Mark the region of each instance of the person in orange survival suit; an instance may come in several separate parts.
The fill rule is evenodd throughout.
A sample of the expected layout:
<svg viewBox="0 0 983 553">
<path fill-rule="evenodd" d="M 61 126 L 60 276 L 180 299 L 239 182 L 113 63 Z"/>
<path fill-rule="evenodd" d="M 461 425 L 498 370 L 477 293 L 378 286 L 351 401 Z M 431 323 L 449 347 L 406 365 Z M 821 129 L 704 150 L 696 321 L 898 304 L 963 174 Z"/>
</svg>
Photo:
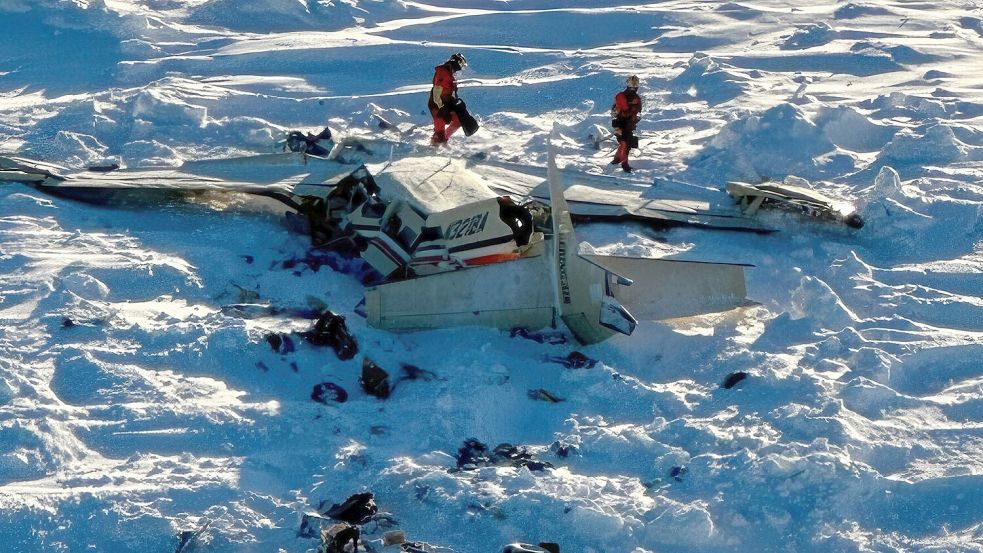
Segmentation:
<svg viewBox="0 0 983 553">
<path fill-rule="evenodd" d="M 431 142 L 434 146 L 446 143 L 448 139 L 461 125 L 459 117 L 452 108 L 457 99 L 457 84 L 454 74 L 467 66 L 467 62 L 463 54 L 455 53 L 444 63 L 435 67 L 433 85 L 428 102 L 428 106 L 433 118 L 434 126 L 434 132 Z"/>
<path fill-rule="evenodd" d="M 626 79 L 626 88 L 617 94 L 611 111 L 612 119 L 612 126 L 618 142 L 618 149 L 611 164 L 615 165 L 620 163 L 623 171 L 628 172 L 633 171 L 628 162 L 628 156 L 630 149 L 638 147 L 638 140 L 633 134 L 640 117 L 642 102 L 638 94 L 639 80 L 638 76 L 632 75 Z"/>
</svg>

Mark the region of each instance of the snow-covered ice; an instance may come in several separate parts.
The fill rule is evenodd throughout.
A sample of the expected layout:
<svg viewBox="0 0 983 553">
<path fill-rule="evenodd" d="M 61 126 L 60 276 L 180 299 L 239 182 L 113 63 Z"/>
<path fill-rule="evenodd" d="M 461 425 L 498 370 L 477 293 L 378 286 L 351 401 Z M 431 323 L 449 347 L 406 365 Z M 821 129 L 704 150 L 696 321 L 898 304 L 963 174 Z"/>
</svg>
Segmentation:
<svg viewBox="0 0 983 553">
<path fill-rule="evenodd" d="M 588 347 L 535 341 L 475 327 L 397 335 L 368 327 L 354 310 L 363 293 L 356 272 L 304 264 L 310 240 L 287 229 L 281 216 L 226 200 L 93 206 L 48 196 L 20 183 L 0 186 L 0 532 L 8 551 L 174 551 L 180 532 L 202 528 L 201 551 L 310 551 L 318 541 L 298 534 L 304 514 L 367 490 L 388 515 L 363 528 L 371 540 L 393 524 L 413 538 L 465 553 L 496 553 L 508 542 L 556 541 L 564 552 L 829 551 L 983 551 L 983 52 L 983 7 L 970 0 L 825 2 L 657 2 L 586 0 L 0 0 L 0 151 L 79 168 L 97 164 L 149 167 L 270 150 L 286 130 L 331 128 L 340 135 L 387 138 L 422 153 L 430 134 L 425 98 L 434 66 L 456 50 L 467 54 L 461 93 L 484 126 L 474 137 L 455 136 L 441 156 L 543 166 L 550 131 L 567 172 L 607 173 L 613 143 L 587 138 L 608 125 L 611 100 L 629 73 L 642 78 L 641 146 L 628 187 L 647 182 L 644 198 L 695 198 L 731 210 L 726 180 L 801 182 L 859 208 L 868 225 L 856 232 L 784 212 L 760 212 L 775 234 L 751 234 L 688 228 L 660 231 L 636 224 L 584 224 L 576 230 L 597 252 L 752 262 L 747 279 L 753 307 L 671 323 L 642 323 L 635 334 Z M 351 361 L 297 339 L 295 349 L 272 350 L 267 334 L 306 331 L 312 320 L 298 315 L 323 303 L 344 316 L 361 349 Z M 497 466 L 458 471 L 454 457 L 468 438 L 522 446 L 551 469 Z M 385 402 L 361 392 L 357 378 L 365 356 L 395 375 L 405 362 L 434 374 L 401 382 Z M 349 392 L 345 403 L 311 401 L 313 388 L 330 381 Z M 571 369 L 557 362 L 576 350 L 599 362 L 592 368 Z M 252 313 L 227 306 L 263 302 L 277 308 Z M 736 371 L 748 376 L 729 390 L 720 385 Z"/>
</svg>

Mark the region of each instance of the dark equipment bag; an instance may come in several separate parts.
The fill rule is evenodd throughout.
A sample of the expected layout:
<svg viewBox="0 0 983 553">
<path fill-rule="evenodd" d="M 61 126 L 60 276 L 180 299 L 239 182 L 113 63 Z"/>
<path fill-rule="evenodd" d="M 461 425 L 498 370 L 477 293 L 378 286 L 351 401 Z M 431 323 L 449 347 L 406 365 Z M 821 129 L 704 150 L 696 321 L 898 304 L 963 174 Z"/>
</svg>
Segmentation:
<svg viewBox="0 0 983 553">
<path fill-rule="evenodd" d="M 464 101 L 458 98 L 452 106 L 452 110 L 456 113 L 461 123 L 461 127 L 466 136 L 472 136 L 479 128 L 479 124 L 477 121 L 469 112 Z"/>
</svg>

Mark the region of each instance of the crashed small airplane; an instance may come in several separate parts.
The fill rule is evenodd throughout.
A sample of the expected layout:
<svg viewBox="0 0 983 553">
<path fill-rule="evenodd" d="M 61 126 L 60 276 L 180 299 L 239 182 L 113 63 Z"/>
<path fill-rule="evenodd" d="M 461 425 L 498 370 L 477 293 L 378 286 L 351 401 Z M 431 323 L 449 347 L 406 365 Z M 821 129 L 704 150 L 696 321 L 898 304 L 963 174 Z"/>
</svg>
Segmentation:
<svg viewBox="0 0 983 553">
<path fill-rule="evenodd" d="M 380 283 L 366 288 L 363 309 L 369 325 L 398 332 L 470 325 L 532 330 L 556 326 L 562 321 L 577 340 L 586 344 L 599 342 L 619 333 L 631 335 L 639 320 L 664 320 L 732 309 L 747 303 L 743 264 L 624 257 L 581 253 L 572 222 L 576 213 L 589 218 L 640 219 L 652 222 L 757 230 L 762 227 L 732 214 L 712 212 L 685 201 L 656 201 L 580 190 L 573 210 L 564 195 L 552 148 L 548 154 L 547 181 L 537 186 L 534 179 L 498 168 L 485 171 L 469 170 L 463 162 L 432 156 L 411 156 L 338 172 L 357 149 L 369 150 L 359 143 L 338 143 L 323 157 L 304 151 L 189 162 L 177 168 L 68 173 L 58 166 L 21 158 L 0 157 L 0 180 L 24 182 L 51 194 L 83 199 L 95 196 L 149 190 L 168 193 L 235 192 L 274 198 L 289 207 L 287 215 L 308 230 L 316 246 L 360 257 L 381 275 Z"/>
</svg>

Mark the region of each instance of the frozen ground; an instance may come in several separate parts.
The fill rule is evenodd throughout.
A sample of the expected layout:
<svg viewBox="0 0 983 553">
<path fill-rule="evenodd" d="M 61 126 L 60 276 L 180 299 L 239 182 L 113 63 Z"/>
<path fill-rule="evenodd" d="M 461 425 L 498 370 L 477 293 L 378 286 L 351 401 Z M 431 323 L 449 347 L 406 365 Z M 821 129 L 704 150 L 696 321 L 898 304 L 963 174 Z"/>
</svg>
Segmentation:
<svg viewBox="0 0 983 553">
<path fill-rule="evenodd" d="M 75 167 L 112 160 L 134 167 L 268 150 L 285 129 L 331 126 L 339 133 L 383 136 L 423 147 L 428 139 L 424 100 L 433 66 L 460 50 L 471 60 L 461 91 L 484 127 L 471 139 L 455 138 L 446 154 L 543 165 L 547 132 L 559 123 L 561 164 L 580 171 L 604 172 L 613 144 L 587 145 L 594 125 L 606 125 L 611 99 L 629 72 L 643 79 L 642 147 L 632 180 L 657 183 L 644 193 L 652 197 L 696 196 L 726 207 L 725 180 L 800 177 L 861 208 L 868 226 L 855 233 L 785 214 L 764 215 L 780 232 L 766 236 L 681 229 L 663 233 L 636 225 L 586 225 L 577 231 L 599 251 L 640 255 L 677 255 L 749 262 L 749 295 L 759 306 L 676 325 L 643 323 L 635 334 L 590 347 L 543 344 L 491 330 L 463 329 L 401 335 L 370 329 L 354 311 L 362 286 L 352 275 L 288 263 L 304 256 L 308 242 L 272 214 L 184 205 L 92 206 L 51 198 L 19 184 L 0 187 L 0 533 L 7 551 L 173 551 L 177 533 L 210 522 L 202 551 L 308 551 L 317 543 L 298 534 L 303 513 L 367 489 L 408 535 L 464 553 L 495 553 L 508 541 L 557 541 L 565 552 L 842 551 L 983 551 L 983 75 L 983 10 L 973 1 L 755 2 L 560 0 L 0 0 L 0 149 Z M 351 362 L 302 342 L 286 355 L 273 352 L 264 335 L 308 328 L 310 320 L 284 313 L 250 317 L 221 307 L 257 297 L 279 307 L 305 309 L 313 296 L 345 316 L 362 349 Z M 448 472 L 466 438 L 526 446 L 555 469 L 499 468 Z M 394 373 L 406 362 L 437 374 L 438 379 L 403 382 L 385 403 L 361 392 L 356 376 L 365 356 Z M 350 392 L 347 403 L 325 406 L 309 399 L 313 385 L 333 381 Z M 550 361 L 578 349 L 601 363 L 576 371 Z M 534 401 L 527 392 L 542 388 L 566 401 Z M 719 384 L 736 370 L 750 376 L 730 390 Z M 400 132 L 378 130 L 374 114 L 398 124 Z"/>
</svg>

